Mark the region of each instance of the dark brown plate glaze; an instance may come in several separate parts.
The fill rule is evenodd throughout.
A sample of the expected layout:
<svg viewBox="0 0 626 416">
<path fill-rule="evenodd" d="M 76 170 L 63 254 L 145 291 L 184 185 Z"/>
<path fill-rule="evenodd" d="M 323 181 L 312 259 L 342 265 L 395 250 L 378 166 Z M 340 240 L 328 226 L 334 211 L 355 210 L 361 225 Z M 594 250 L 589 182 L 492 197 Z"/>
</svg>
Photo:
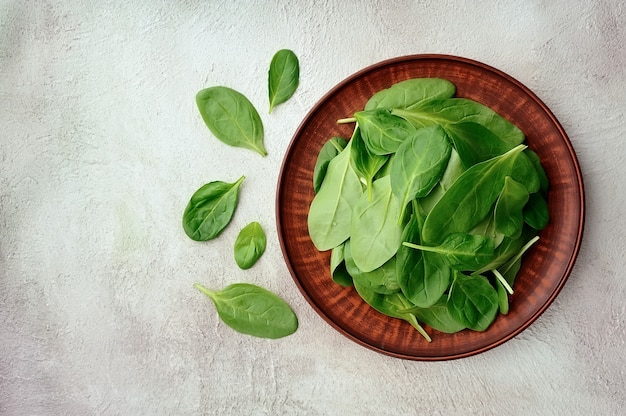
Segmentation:
<svg viewBox="0 0 626 416">
<path fill-rule="evenodd" d="M 298 128 L 286 153 L 279 178 L 276 205 L 278 234 L 285 260 L 296 284 L 306 299 L 322 318 L 344 335 L 363 346 L 387 355 L 412 360 L 444 360 L 465 357 L 485 351 L 499 345 L 520 333 L 541 315 L 557 296 L 570 274 L 580 247 L 584 222 L 584 197 L 582 177 L 575 153 L 565 132 L 553 114 L 539 98 L 521 83 L 497 69 L 469 59 L 443 55 L 416 55 L 392 59 L 371 66 L 351 76 L 336 86 L 315 105 Z M 551 221 L 541 233 L 539 242 L 525 255 L 521 271 L 516 281 L 508 315 L 500 315 L 488 330 L 481 332 L 465 330 L 455 334 L 444 334 L 426 327 L 433 339 L 430 344 L 406 322 L 387 317 L 375 311 L 362 301 L 353 288 L 344 288 L 332 282 L 329 271 L 330 252 L 318 252 L 309 238 L 307 224 L 309 206 L 313 198 L 312 175 L 317 156 L 323 144 L 334 135 L 350 138 L 353 126 L 336 124 L 337 119 L 351 116 L 363 108 L 367 100 L 376 92 L 400 81 L 419 77 L 438 77 L 448 79 L 456 85 L 458 97 L 470 98 L 486 105 L 514 123 L 525 133 L 529 147 L 537 152 L 550 180 L 549 202 Z"/>
</svg>

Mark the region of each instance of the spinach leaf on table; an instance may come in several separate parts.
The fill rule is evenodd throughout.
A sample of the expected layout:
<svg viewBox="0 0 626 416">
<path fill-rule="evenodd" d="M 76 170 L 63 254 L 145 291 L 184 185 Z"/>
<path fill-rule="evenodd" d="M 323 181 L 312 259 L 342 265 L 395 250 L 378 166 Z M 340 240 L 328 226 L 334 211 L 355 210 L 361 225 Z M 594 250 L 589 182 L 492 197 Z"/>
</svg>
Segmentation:
<svg viewBox="0 0 626 416">
<path fill-rule="evenodd" d="M 216 138 L 229 145 L 253 150 L 264 156 L 268 155 L 264 145 L 264 129 L 260 116 L 251 102 L 242 94 L 230 88 L 222 86 L 216 86 L 201 90 L 196 96 L 196 102 L 204 122 Z"/>
<path fill-rule="evenodd" d="M 195 282 L 194 287 L 211 299 L 215 306 L 219 316 L 223 322 L 238 332 L 258 337 L 274 339 L 284 337 L 294 333 L 298 327 L 298 320 L 290 306 L 282 299 L 270 291 L 255 285 L 243 283 L 232 284 L 220 291 L 211 290 Z"/>
<path fill-rule="evenodd" d="M 275 106 L 285 102 L 293 95 L 297 88 L 299 83 L 299 60 L 293 51 L 287 49 L 283 49 L 276 52 L 271 61 L 268 76 L 269 106 L 269 113 L 271 113 Z"/>
<path fill-rule="evenodd" d="M 217 237 L 230 222 L 233 216 L 238 203 L 240 186 L 246 176 L 241 176 L 235 183 L 228 183 L 221 181 L 215 181 L 204 185 L 193 194 L 183 214 L 183 228 L 187 235 L 192 239 L 198 241 L 206 241 Z"/>
<path fill-rule="evenodd" d="M 253 266 L 262 255 L 266 248 L 266 236 L 264 231 L 260 224 L 256 221 L 248 224 L 241 230 L 236 239 L 234 246 L 234 255 L 237 265 L 242 269 L 247 269 Z"/>
</svg>

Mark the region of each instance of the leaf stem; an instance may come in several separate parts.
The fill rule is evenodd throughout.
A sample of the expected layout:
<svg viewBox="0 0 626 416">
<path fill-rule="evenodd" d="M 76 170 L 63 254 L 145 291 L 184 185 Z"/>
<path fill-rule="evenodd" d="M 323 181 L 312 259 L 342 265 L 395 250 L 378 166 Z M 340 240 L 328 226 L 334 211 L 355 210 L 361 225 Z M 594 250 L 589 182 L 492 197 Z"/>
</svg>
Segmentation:
<svg viewBox="0 0 626 416">
<path fill-rule="evenodd" d="M 338 119 L 337 122 L 339 124 L 344 124 L 353 123 L 357 121 L 356 118 L 352 117 L 348 118 L 346 118 Z"/>
<path fill-rule="evenodd" d="M 496 269 L 491 270 L 493 273 L 509 294 L 513 295 L 513 290 L 512 288 L 501 273 Z"/>
<path fill-rule="evenodd" d="M 208 297 L 212 299 L 215 294 L 215 292 L 209 289 L 198 283 L 194 283 L 193 287 L 200 291 L 200 292 L 204 294 Z"/>
</svg>

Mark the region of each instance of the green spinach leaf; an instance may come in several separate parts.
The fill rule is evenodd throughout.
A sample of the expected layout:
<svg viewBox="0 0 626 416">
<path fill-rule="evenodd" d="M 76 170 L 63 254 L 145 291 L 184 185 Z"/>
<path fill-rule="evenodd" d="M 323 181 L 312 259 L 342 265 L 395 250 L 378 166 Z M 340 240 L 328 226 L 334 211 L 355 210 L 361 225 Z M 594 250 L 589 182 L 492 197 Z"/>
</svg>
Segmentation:
<svg viewBox="0 0 626 416">
<path fill-rule="evenodd" d="M 399 218 L 404 218 L 404 211 L 411 200 L 427 195 L 440 180 L 448 164 L 451 152 L 451 146 L 446 137 L 444 130 L 439 125 L 420 129 L 411 137 L 401 144 L 390 162 L 390 177 L 392 191 L 400 202 L 401 210 Z"/>
<path fill-rule="evenodd" d="M 502 139 L 487 128 L 476 122 L 467 122 L 462 122 L 445 124 L 445 130 L 452 141 L 462 161 L 464 168 L 468 168 L 476 164 L 500 155 L 510 150 L 515 146 L 508 141 Z"/>
<path fill-rule="evenodd" d="M 355 113 L 354 116 L 359 126 L 363 138 L 367 147 L 373 154 L 382 155 L 390 154 L 396 152 L 401 143 L 402 143 L 414 134 L 416 130 L 409 122 L 399 117 L 393 115 L 387 110 L 379 109 L 377 110 L 363 111 Z"/>
<path fill-rule="evenodd" d="M 269 112 L 271 113 L 275 106 L 285 102 L 293 95 L 297 88 L 299 83 L 299 60 L 293 51 L 287 49 L 283 49 L 276 52 L 271 61 L 268 76 L 269 104 Z"/>
<path fill-rule="evenodd" d="M 509 237 L 519 237 L 522 231 L 522 227 L 524 222 L 523 215 L 523 210 L 529 198 L 528 192 L 525 186 L 516 181 L 507 175 L 504 182 L 504 186 L 496 202 L 494 210 L 494 220 L 497 231 Z"/>
<path fill-rule="evenodd" d="M 372 187 L 373 179 L 387 161 L 389 155 L 377 155 L 370 152 L 362 138 L 359 128 L 357 126 L 351 139 L 351 159 L 352 166 L 357 175 L 366 188 L 368 196 L 371 200 L 372 194 Z"/>
<path fill-rule="evenodd" d="M 451 268 L 458 270 L 463 271 L 472 271 L 480 268 L 492 260 L 494 256 L 494 247 L 492 239 L 486 236 L 461 233 L 456 233 L 449 235 L 439 246 L 426 246 L 403 241 L 403 245 L 415 249 L 428 252 L 441 254 Z"/>
<path fill-rule="evenodd" d="M 495 319 L 498 311 L 498 296 L 496 291 L 486 278 L 480 275 L 468 276 L 458 272 L 455 275 L 446 304 L 451 317 L 460 324 L 475 331 L 485 331 Z"/>
<path fill-rule="evenodd" d="M 258 222 L 251 222 L 241 230 L 236 239 L 234 246 L 234 255 L 237 265 L 242 269 L 250 269 L 262 255 L 266 248 L 266 236 L 264 230 Z"/>
<path fill-rule="evenodd" d="M 549 221 L 549 212 L 548 205 L 541 193 L 530 194 L 528 202 L 524 208 L 523 213 L 524 221 L 529 225 L 536 230 L 541 230 L 546 227 Z"/>
<path fill-rule="evenodd" d="M 369 272 L 365 272 L 359 269 L 352 258 L 350 239 L 344 243 L 345 266 L 352 279 L 353 283 L 365 287 L 378 293 L 388 294 L 400 291 L 396 267 L 396 258 L 393 257 L 381 266 Z"/>
<path fill-rule="evenodd" d="M 261 119 L 257 111 L 250 101 L 242 94 L 228 87 L 217 86 L 201 90 L 196 96 L 196 101 L 201 115 L 206 125 L 216 138 L 229 145 L 253 150 L 264 156 L 268 155 L 264 145 L 264 131 Z"/>
<path fill-rule="evenodd" d="M 314 167 L 313 178 L 314 193 L 318 192 L 325 177 L 330 161 L 340 153 L 346 147 L 347 141 L 346 139 L 339 137 L 333 137 L 325 143 L 319 153 Z"/>
<path fill-rule="evenodd" d="M 275 339 L 287 336 L 295 332 L 298 326 L 297 317 L 289 305 L 281 298 L 267 290 L 255 285 L 243 283 L 232 284 L 221 291 L 212 291 L 197 283 L 193 286 L 212 300 L 215 306 L 219 316 L 223 322 L 238 332 L 258 337 Z"/>
<path fill-rule="evenodd" d="M 349 141 L 344 150 L 337 156 L 331 160 L 324 180 L 319 191 L 314 197 L 310 207 L 307 222 L 309 233 L 313 243 L 319 251 L 330 250 L 342 243 L 350 237 L 351 221 L 353 207 L 363 194 L 361 184 L 350 163 L 351 144 Z"/>
<path fill-rule="evenodd" d="M 206 241 L 217 237 L 230 222 L 237 206 L 239 197 L 239 188 L 245 177 L 243 176 L 233 183 L 228 183 L 220 181 L 211 182 L 203 186 L 193 194 L 183 214 L 183 228 L 187 235 L 192 239 L 198 241 Z"/>
<path fill-rule="evenodd" d="M 423 241 L 431 244 L 440 242 L 451 234 L 460 232 L 467 233 L 485 218 L 492 208 L 504 184 L 505 177 L 510 175 L 516 158 L 526 146 L 520 145 L 504 154 L 473 166 L 464 172 L 452 185 L 448 190 L 434 206 L 427 217 L 422 232 Z"/>
<path fill-rule="evenodd" d="M 399 202 L 392 192 L 389 175 L 373 182 L 371 199 L 364 193 L 354 206 L 352 214 L 350 235 L 352 256 L 358 268 L 367 273 L 381 266 L 395 255 L 401 243 L 402 226 L 398 222 L 400 211 Z"/>
<path fill-rule="evenodd" d="M 348 273 L 346 265 L 344 252 L 345 248 L 349 241 L 349 240 L 342 244 L 332 249 L 331 254 L 330 263 L 330 267 L 331 277 L 334 282 L 342 286 L 347 287 L 352 286 L 352 276 Z"/>
<path fill-rule="evenodd" d="M 415 78 L 396 83 L 390 87 L 380 91 L 375 94 L 369 99 L 364 108 L 366 110 L 399 108 L 404 109 L 411 108 L 427 100 L 434 99 L 442 99 L 451 98 L 454 94 L 456 90 L 455 85 L 447 80 L 439 78 Z"/>
<path fill-rule="evenodd" d="M 457 322 L 451 315 L 447 305 L 447 295 L 444 295 L 432 305 L 425 308 L 415 307 L 408 310 L 415 315 L 418 321 L 423 323 L 438 331 L 445 333 L 455 333 L 465 329 L 464 325 Z"/>
</svg>

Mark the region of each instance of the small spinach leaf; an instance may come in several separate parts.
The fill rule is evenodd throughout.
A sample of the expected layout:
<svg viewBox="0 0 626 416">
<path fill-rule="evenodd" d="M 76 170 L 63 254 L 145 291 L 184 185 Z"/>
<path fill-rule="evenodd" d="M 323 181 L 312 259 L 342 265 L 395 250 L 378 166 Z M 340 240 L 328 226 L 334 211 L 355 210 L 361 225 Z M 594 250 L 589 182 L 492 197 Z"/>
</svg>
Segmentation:
<svg viewBox="0 0 626 416">
<path fill-rule="evenodd" d="M 347 240 L 346 242 L 332 249 L 331 254 L 330 263 L 330 267 L 331 277 L 334 282 L 342 286 L 347 287 L 352 286 L 352 278 L 348 272 L 346 267 L 344 251 L 345 250 L 345 246 L 348 242 Z"/>
<path fill-rule="evenodd" d="M 462 161 L 464 167 L 468 168 L 476 164 L 497 156 L 502 154 L 515 147 L 510 142 L 503 140 L 489 129 L 478 123 L 474 122 L 459 122 L 444 125 L 445 130 L 452 141 Z"/>
<path fill-rule="evenodd" d="M 250 101 L 242 94 L 228 87 L 218 86 L 201 90 L 196 96 L 197 105 L 204 122 L 216 138 L 229 145 L 253 150 L 264 156 L 268 155 L 264 145 L 264 131 L 261 119 L 257 111 Z"/>
<path fill-rule="evenodd" d="M 297 317 L 289 305 L 281 298 L 267 290 L 255 285 L 243 283 L 232 284 L 221 291 L 213 291 L 195 282 L 194 287 L 211 299 L 215 306 L 219 316 L 223 322 L 238 332 L 258 337 L 275 339 L 287 336 L 295 332 L 298 326 Z"/>
<path fill-rule="evenodd" d="M 524 221 L 529 225 L 536 230 L 541 230 L 546 227 L 549 221 L 549 211 L 547 203 L 544 197 L 539 193 L 535 193 L 530 195 L 529 201 L 524 208 L 523 213 Z"/>
<path fill-rule="evenodd" d="M 217 237 L 230 222 L 238 204 L 239 194 L 239 188 L 245 177 L 243 176 L 233 183 L 228 183 L 220 181 L 211 182 L 203 186 L 193 194 L 183 214 L 183 227 L 187 235 L 192 239 L 198 241 L 206 241 Z"/>
<path fill-rule="evenodd" d="M 297 57 L 293 51 L 287 49 L 283 49 L 276 52 L 271 61 L 268 76 L 269 104 L 269 112 L 271 113 L 275 106 L 285 102 L 293 95 L 297 88 L 299 83 L 299 62 Z"/>
<path fill-rule="evenodd" d="M 251 222 L 241 230 L 236 239 L 234 246 L 234 255 L 237 265 L 242 269 L 250 269 L 262 255 L 266 248 L 266 236 L 264 230 L 258 222 Z"/>
<path fill-rule="evenodd" d="M 415 307 L 408 310 L 413 313 L 419 321 L 443 333 L 455 333 L 465 329 L 464 325 L 457 322 L 451 315 L 446 303 L 447 301 L 447 295 L 444 295 L 432 305 L 425 308 Z"/>
</svg>

